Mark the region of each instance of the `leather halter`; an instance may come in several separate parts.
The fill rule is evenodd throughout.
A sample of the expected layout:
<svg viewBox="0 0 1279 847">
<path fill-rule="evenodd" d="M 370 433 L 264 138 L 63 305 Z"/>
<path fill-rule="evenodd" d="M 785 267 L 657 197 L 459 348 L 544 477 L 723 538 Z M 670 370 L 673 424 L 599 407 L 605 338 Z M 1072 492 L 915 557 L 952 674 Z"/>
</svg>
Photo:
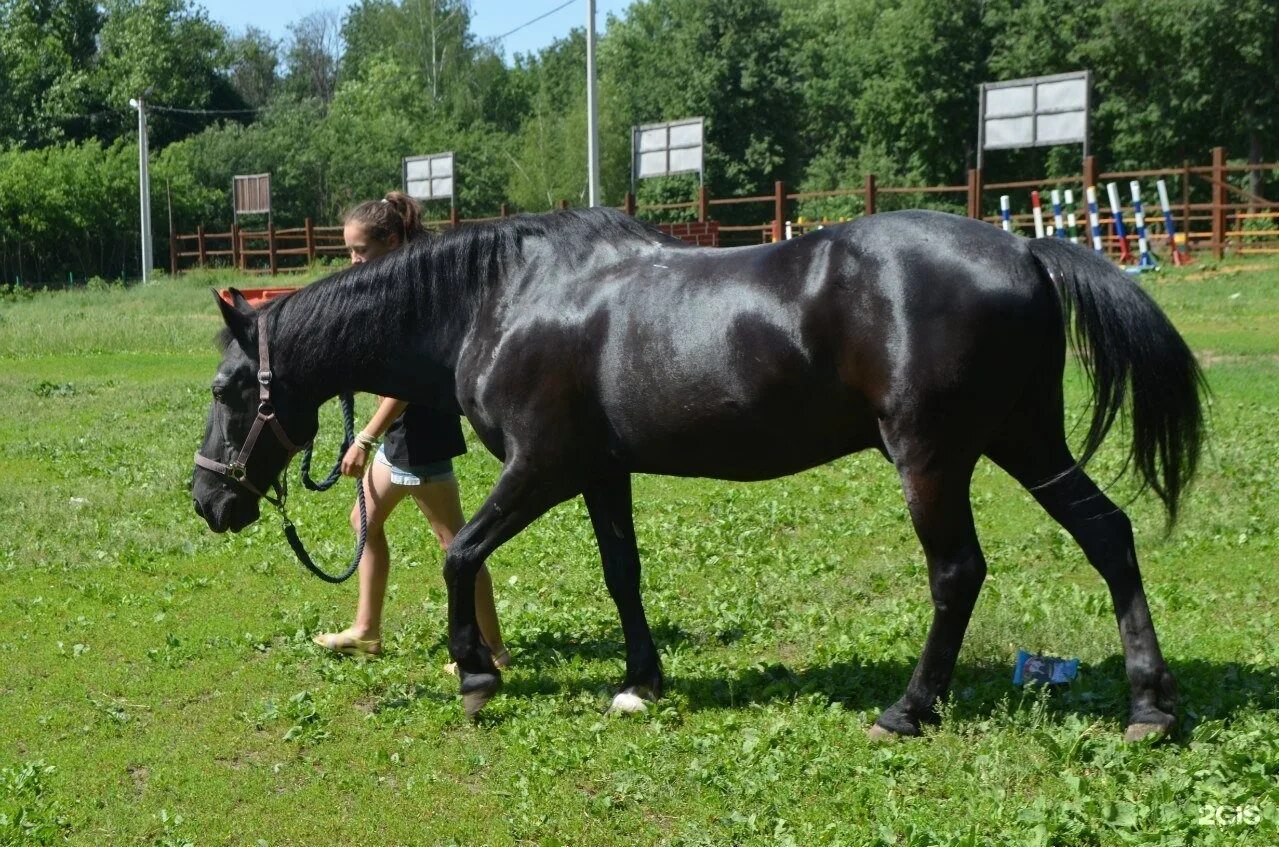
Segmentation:
<svg viewBox="0 0 1279 847">
<path fill-rule="evenodd" d="M 279 442 L 286 450 L 290 458 L 305 448 L 296 445 L 288 436 L 276 415 L 270 396 L 271 383 L 273 376 L 270 363 L 268 338 L 265 314 L 258 314 L 258 338 L 259 370 L 257 376 L 259 384 L 259 405 L 256 417 L 238 455 L 229 463 L 223 463 L 206 457 L 197 450 L 195 454 L 195 464 L 229 479 L 255 495 L 270 502 L 279 508 L 283 509 L 283 491 L 278 481 L 273 484 L 280 497 L 274 497 L 261 491 L 247 478 L 246 469 L 250 456 L 264 427 L 269 426 Z"/>
</svg>

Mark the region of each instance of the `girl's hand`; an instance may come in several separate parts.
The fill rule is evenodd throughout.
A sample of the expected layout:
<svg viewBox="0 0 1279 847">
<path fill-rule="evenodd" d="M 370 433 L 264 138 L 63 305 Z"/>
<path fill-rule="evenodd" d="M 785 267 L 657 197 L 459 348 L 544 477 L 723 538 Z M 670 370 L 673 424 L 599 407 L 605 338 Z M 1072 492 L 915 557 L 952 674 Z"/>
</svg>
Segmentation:
<svg viewBox="0 0 1279 847">
<path fill-rule="evenodd" d="M 346 476 L 358 478 L 363 476 L 369 456 L 369 452 L 357 444 L 352 444 L 347 450 L 341 462 L 341 473 Z"/>
</svg>

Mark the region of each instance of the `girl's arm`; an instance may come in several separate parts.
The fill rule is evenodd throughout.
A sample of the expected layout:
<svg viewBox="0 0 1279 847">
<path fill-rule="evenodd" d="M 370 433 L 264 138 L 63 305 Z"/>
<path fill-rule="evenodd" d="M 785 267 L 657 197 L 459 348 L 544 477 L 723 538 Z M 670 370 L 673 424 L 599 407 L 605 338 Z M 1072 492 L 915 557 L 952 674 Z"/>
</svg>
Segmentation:
<svg viewBox="0 0 1279 847">
<path fill-rule="evenodd" d="M 397 418 L 403 413 L 409 403 L 390 397 L 383 397 L 376 410 L 363 430 L 356 435 L 354 443 L 349 447 L 341 462 L 341 470 L 344 475 L 356 477 L 362 476 L 370 453 L 376 445 L 377 441 Z"/>
</svg>

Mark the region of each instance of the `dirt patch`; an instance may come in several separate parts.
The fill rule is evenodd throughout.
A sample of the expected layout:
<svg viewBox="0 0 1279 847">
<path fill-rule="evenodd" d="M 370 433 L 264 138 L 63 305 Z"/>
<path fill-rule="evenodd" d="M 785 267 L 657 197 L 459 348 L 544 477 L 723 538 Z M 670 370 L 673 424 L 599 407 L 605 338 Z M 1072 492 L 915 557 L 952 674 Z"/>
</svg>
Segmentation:
<svg viewBox="0 0 1279 847">
<path fill-rule="evenodd" d="M 148 767 L 137 765 L 131 765 L 125 769 L 132 782 L 135 794 L 140 795 L 144 793 L 149 783 L 150 771 Z"/>
<path fill-rule="evenodd" d="M 249 751 L 231 756 L 216 756 L 214 760 L 218 763 L 234 771 L 241 771 L 251 767 L 261 767 L 263 764 L 263 755 L 255 751 Z"/>
<path fill-rule="evenodd" d="M 1229 276 L 1258 271 L 1265 271 L 1279 267 L 1276 263 L 1263 263 L 1261 264 L 1251 264 L 1244 266 L 1233 266 L 1209 269 L 1185 275 L 1182 279 L 1189 281 L 1199 281 L 1220 276 Z"/>
<path fill-rule="evenodd" d="M 1194 354 L 1202 367 L 1207 368 L 1217 365 L 1262 362 L 1279 364 L 1279 354 L 1258 354 L 1254 355 L 1240 354 L 1222 354 L 1211 351 L 1205 351 Z"/>
</svg>

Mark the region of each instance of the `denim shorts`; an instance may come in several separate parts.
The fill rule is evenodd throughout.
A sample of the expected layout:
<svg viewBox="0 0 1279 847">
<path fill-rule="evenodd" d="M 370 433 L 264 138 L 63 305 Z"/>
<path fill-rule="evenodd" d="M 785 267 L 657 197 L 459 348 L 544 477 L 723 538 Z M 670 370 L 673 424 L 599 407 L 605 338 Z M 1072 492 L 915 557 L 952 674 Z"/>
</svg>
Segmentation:
<svg viewBox="0 0 1279 847">
<path fill-rule="evenodd" d="M 402 468 L 391 463 L 385 454 L 384 446 L 379 448 L 374 460 L 390 469 L 391 481 L 395 484 L 405 486 L 415 486 L 427 483 L 451 481 L 456 479 L 451 459 L 446 459 Z"/>
</svg>

